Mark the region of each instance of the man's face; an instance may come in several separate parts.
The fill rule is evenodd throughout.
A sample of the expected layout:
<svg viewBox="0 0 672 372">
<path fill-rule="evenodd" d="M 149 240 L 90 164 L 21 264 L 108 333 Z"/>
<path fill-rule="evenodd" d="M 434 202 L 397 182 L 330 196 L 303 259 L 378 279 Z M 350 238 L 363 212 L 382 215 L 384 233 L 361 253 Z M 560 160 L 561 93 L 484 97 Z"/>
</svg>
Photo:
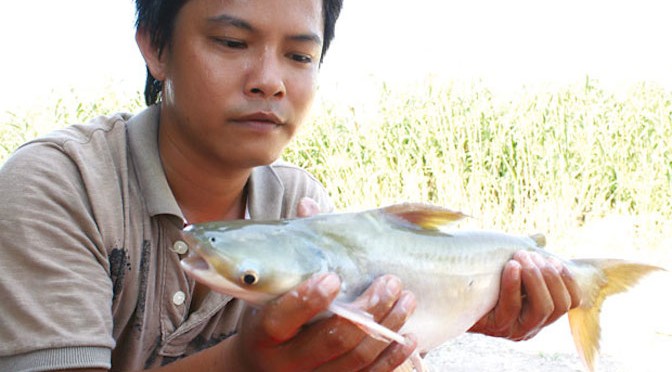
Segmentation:
<svg viewBox="0 0 672 372">
<path fill-rule="evenodd" d="M 164 92 L 161 115 L 161 130 L 168 145 L 194 161 L 210 162 L 217 166 L 240 167 L 247 168 L 272 162 L 278 157 L 308 112 L 314 94 L 322 47 L 323 29 L 322 0 L 190 0 L 181 9 L 176 20 L 172 43 L 166 47 L 161 56 L 164 86 Z"/>
</svg>

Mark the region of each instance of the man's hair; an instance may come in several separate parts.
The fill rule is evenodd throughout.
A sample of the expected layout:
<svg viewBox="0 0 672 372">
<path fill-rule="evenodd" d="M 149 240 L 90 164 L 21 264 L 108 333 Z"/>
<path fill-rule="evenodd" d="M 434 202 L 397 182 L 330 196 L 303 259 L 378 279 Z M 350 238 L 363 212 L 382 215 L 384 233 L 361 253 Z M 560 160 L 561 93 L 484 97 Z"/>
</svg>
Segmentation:
<svg viewBox="0 0 672 372">
<path fill-rule="evenodd" d="M 171 45 L 173 38 L 173 32 L 176 18 L 180 10 L 188 0 L 136 0 L 136 29 L 143 29 L 150 34 L 152 45 L 158 49 L 161 54 L 165 47 Z M 323 0 L 323 6 L 324 28 L 322 55 L 321 63 L 335 34 L 335 24 L 339 16 L 342 6 L 343 0 Z M 158 102 L 161 89 L 161 82 L 155 79 L 147 67 L 147 76 L 144 94 L 146 103 L 148 106 Z"/>
</svg>

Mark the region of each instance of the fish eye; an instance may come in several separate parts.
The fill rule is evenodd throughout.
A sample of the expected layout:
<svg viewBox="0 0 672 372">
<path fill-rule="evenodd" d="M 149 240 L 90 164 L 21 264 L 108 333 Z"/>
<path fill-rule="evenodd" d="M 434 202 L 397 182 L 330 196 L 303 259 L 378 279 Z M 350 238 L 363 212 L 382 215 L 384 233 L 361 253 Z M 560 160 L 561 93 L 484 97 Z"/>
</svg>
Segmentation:
<svg viewBox="0 0 672 372">
<path fill-rule="evenodd" d="M 240 278 L 242 282 L 243 283 L 247 285 L 253 285 L 257 283 L 259 278 L 258 279 L 258 275 L 255 271 L 251 270 L 246 270 Z"/>
<path fill-rule="evenodd" d="M 215 244 L 216 243 L 216 239 L 214 236 L 209 238 L 209 242 L 212 244 Z"/>
</svg>

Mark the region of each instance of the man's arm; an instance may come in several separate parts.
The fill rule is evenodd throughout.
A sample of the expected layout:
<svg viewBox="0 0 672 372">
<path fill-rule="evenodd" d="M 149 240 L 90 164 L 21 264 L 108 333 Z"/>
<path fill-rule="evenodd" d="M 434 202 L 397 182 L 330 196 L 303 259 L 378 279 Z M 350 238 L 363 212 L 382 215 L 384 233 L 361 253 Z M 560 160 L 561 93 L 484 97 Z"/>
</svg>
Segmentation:
<svg viewBox="0 0 672 372">
<path fill-rule="evenodd" d="M 113 346 L 111 303 L 113 288 L 109 274 L 106 270 L 107 256 L 102 247 L 102 236 L 99 232 L 79 169 L 57 143 L 45 141 L 25 146 L 15 152 L 0 169 L 0 251 L 2 255 L 0 262 L 0 289 L 0 311 L 2 318 L 0 325 L 0 370 L 13 370 L 65 366 L 86 366 L 82 361 L 86 360 L 90 367 L 106 368 L 109 364 L 110 351 Z"/>
</svg>

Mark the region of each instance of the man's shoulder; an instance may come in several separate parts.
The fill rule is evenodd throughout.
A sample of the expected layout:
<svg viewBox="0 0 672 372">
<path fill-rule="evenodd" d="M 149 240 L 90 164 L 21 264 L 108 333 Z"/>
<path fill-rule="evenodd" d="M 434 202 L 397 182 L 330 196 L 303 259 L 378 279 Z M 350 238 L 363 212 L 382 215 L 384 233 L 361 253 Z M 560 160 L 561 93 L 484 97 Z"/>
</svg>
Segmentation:
<svg viewBox="0 0 672 372">
<path fill-rule="evenodd" d="M 33 188 L 39 188 L 43 194 L 69 189 L 72 196 L 84 193 L 83 189 L 96 190 L 103 190 L 101 184 L 112 187 L 119 184 L 115 180 L 128 169 L 127 142 L 125 124 L 130 115 L 125 114 L 98 117 L 86 124 L 73 125 L 59 129 L 23 144 L 5 162 L 0 170 L 5 182 L 0 182 L 0 190 L 15 189 L 14 184 L 29 185 Z"/>
<path fill-rule="evenodd" d="M 25 143 L 22 147 L 27 147 L 37 144 L 52 144 L 59 147 L 64 148 L 69 145 L 79 145 L 94 144 L 97 142 L 112 142 L 125 141 L 126 132 L 125 128 L 126 122 L 130 119 L 131 115 L 126 113 L 119 113 L 107 116 L 99 116 L 84 124 L 74 124 L 67 127 L 55 130 L 47 134 Z"/>
<path fill-rule="evenodd" d="M 305 183 L 321 185 L 320 181 L 312 174 L 305 169 L 291 163 L 282 160 L 278 160 L 268 166 L 281 180 L 285 184 Z"/>
<path fill-rule="evenodd" d="M 255 169 L 253 177 L 252 195 L 254 196 L 253 210 L 263 211 L 265 217 L 274 216 L 276 210 L 281 218 L 296 217 L 296 206 L 301 198 L 308 197 L 316 201 L 322 211 L 327 212 L 333 211 L 334 207 L 327 191 L 320 181 L 308 171 L 298 166 L 284 161 L 279 160 L 271 164 Z"/>
</svg>

